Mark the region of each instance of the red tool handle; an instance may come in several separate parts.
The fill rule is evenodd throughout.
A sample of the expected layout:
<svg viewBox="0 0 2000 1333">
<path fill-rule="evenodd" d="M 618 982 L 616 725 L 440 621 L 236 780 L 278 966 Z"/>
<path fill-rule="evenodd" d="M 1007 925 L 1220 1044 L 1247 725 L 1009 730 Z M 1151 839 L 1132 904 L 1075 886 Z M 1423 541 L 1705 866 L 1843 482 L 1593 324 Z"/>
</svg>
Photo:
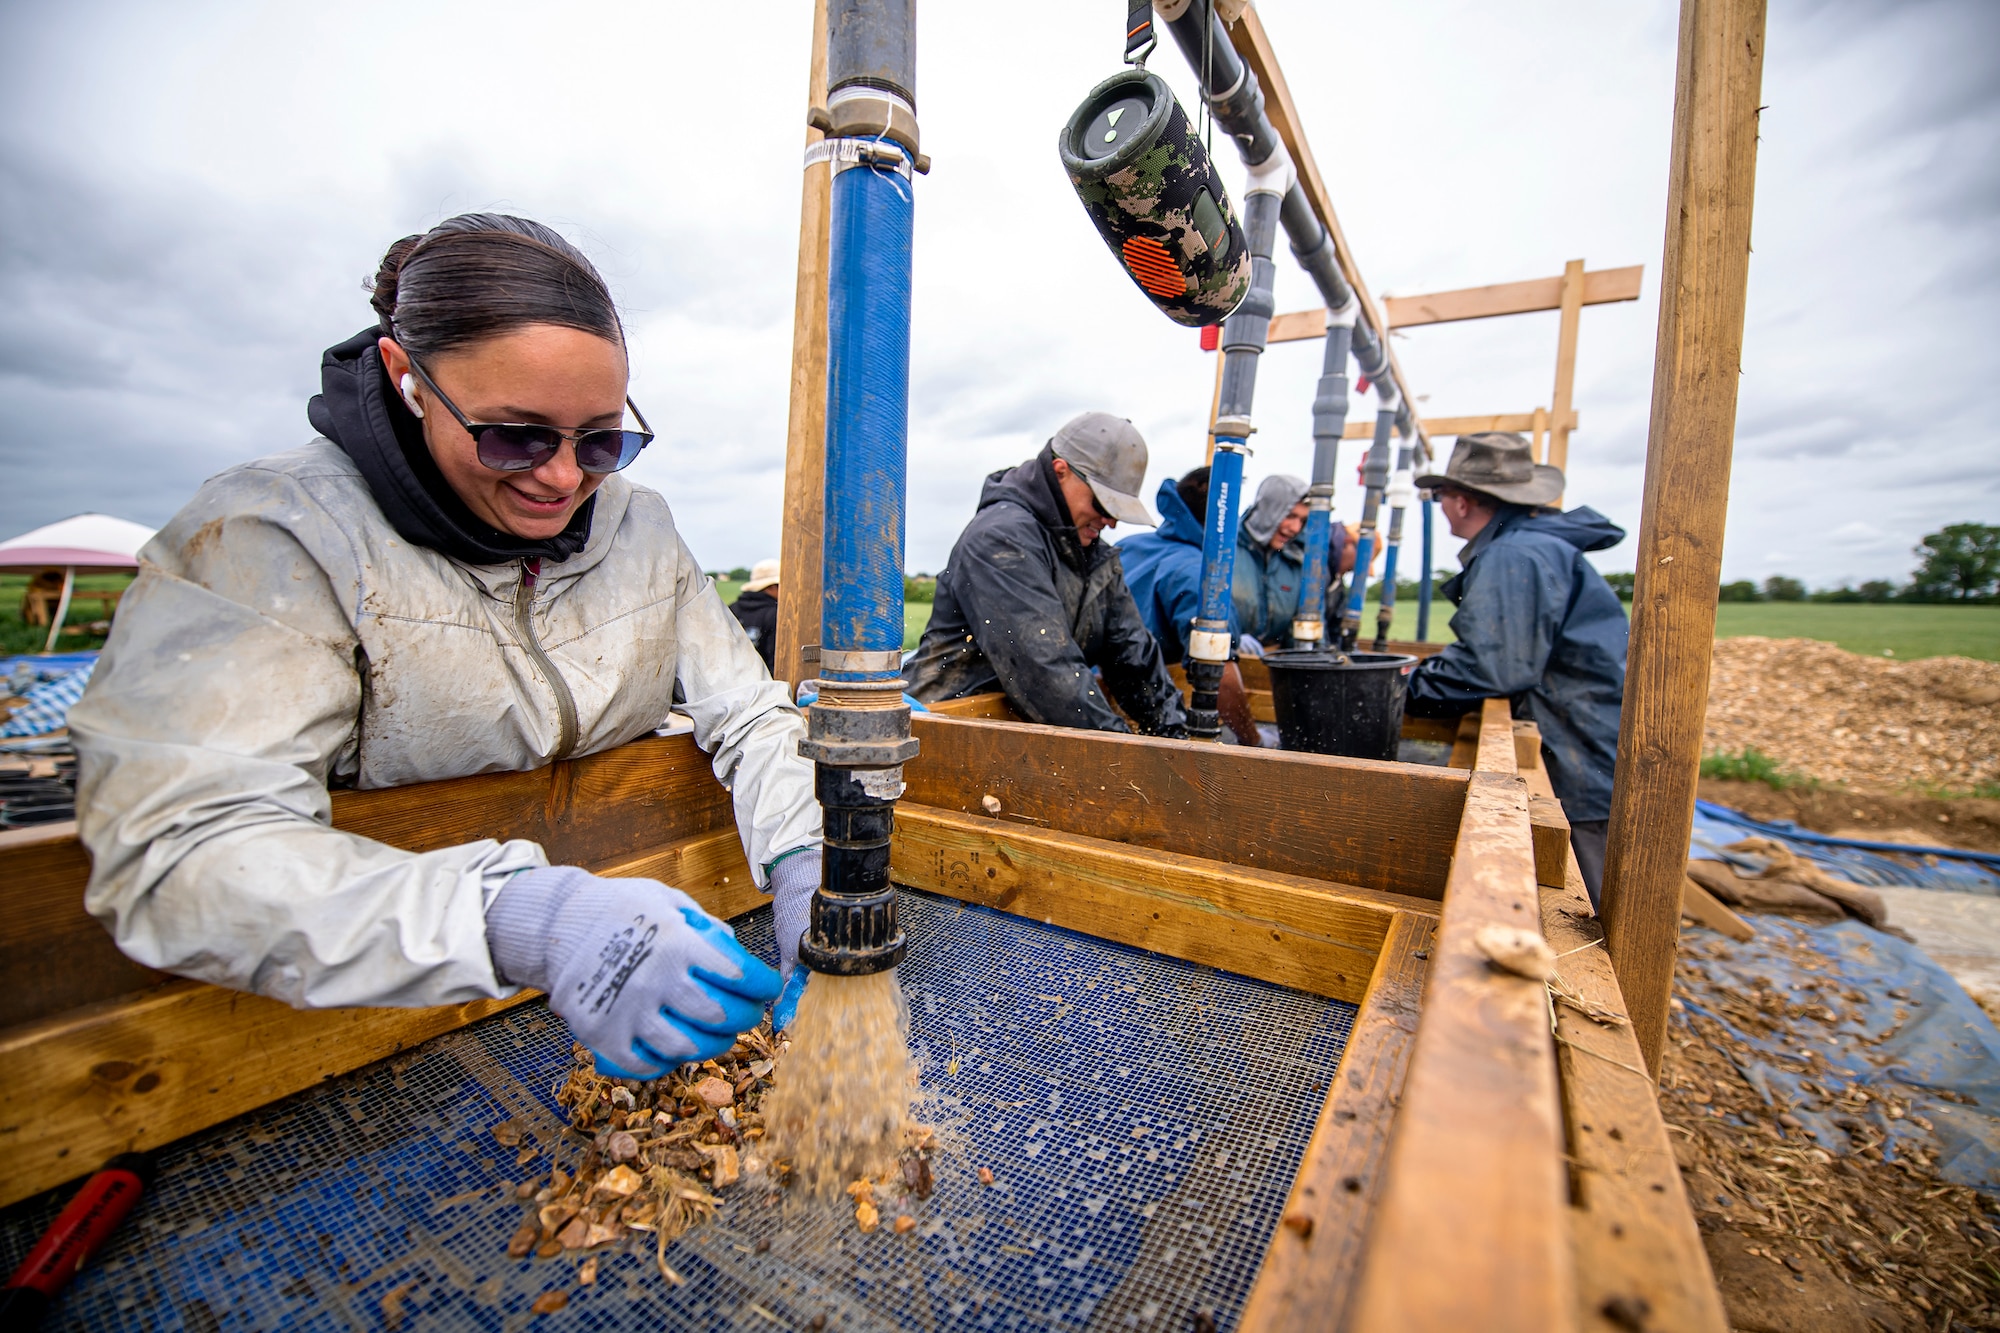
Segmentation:
<svg viewBox="0 0 2000 1333">
<path fill-rule="evenodd" d="M 23 1308 L 37 1309 L 54 1298 L 97 1250 L 108 1240 L 143 1195 L 153 1176 L 153 1164 L 148 1154 L 126 1154 L 112 1159 L 83 1185 L 5 1284 L 4 1310 L 10 1314 Z"/>
</svg>

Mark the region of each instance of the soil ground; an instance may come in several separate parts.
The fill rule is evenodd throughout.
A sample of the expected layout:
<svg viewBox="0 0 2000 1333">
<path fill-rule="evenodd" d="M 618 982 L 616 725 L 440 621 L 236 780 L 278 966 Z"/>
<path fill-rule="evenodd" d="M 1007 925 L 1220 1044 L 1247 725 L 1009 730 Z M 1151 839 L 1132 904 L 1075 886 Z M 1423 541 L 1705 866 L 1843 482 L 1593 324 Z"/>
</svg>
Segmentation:
<svg viewBox="0 0 2000 1333">
<path fill-rule="evenodd" d="M 1704 744 L 1705 754 L 1734 755 L 1754 750 L 1774 761 L 1790 780 L 1895 791 L 1919 786 L 1934 794 L 1987 794 L 2000 785 L 2000 664 L 1961 657 L 1935 657 L 1913 663 L 1860 655 L 1817 640 L 1745 637 L 1718 641 L 1714 647 Z"/>
<path fill-rule="evenodd" d="M 1896 1002 L 1816 981 L 1796 993 L 1775 986 L 1721 992 L 1687 964 L 1693 956 L 1727 957 L 1732 942 L 1698 927 L 1684 932 L 1675 1004 L 1662 1070 L 1661 1105 L 1732 1326 L 1743 1333 L 1913 1333 L 1917 1330 L 2000 1329 L 2000 1200 L 1939 1179 L 1926 1153 L 1909 1151 L 1886 1161 L 1879 1136 L 1866 1133 L 1863 1118 L 1877 1110 L 1894 1119 L 1916 1114 L 1919 1090 L 1878 1083 L 1871 1092 L 1824 1085 L 1829 1104 L 1862 1132 L 1858 1151 L 1837 1158 L 1818 1148 L 1794 1116 L 1766 1101 L 1738 1070 L 1747 1055 L 1723 1024 L 1682 1007 L 1681 997 L 1748 1033 L 1786 1033 L 1804 1048 L 1837 1017 L 1832 1007 Z M 1799 949 L 1801 971 L 1824 970 L 1816 955 Z"/>
<path fill-rule="evenodd" d="M 1918 793 L 1870 791 L 1829 787 L 1774 789 L 1764 783 L 1702 779 L 1698 791 L 1700 798 L 1730 807 L 1758 820 L 1787 820 L 1813 832 L 1894 842 L 1922 842 L 1974 851 L 2000 853 L 2000 800 L 1966 797 L 1942 799 Z"/>
</svg>

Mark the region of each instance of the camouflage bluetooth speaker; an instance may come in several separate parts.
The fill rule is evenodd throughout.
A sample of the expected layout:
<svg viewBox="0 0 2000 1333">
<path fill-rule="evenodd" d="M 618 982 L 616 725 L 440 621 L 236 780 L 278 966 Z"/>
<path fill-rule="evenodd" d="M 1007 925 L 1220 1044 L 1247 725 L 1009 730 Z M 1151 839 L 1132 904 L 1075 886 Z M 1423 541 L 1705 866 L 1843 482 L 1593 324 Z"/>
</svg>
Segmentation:
<svg viewBox="0 0 2000 1333">
<path fill-rule="evenodd" d="M 1185 113 L 1163 81 L 1139 68 L 1113 76 L 1095 87 L 1062 130 L 1058 146 L 1065 169 L 1097 230 L 1141 290 L 1175 322 L 1191 327 L 1220 323 L 1246 295 L 1251 281 L 1251 256 L 1241 226 L 1205 149 L 1192 132 Z"/>
</svg>

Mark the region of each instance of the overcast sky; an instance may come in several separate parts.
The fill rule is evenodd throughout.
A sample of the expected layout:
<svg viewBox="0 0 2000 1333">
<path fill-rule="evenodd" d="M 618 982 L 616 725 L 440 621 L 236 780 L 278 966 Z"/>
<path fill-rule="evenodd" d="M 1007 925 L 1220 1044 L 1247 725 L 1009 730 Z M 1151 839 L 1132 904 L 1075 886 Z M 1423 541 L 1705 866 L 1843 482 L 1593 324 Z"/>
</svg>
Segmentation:
<svg viewBox="0 0 2000 1333">
<path fill-rule="evenodd" d="M 0 538 L 86 509 L 161 524 L 216 470 L 303 442 L 320 351 L 372 321 L 361 285 L 390 241 L 461 211 L 499 208 L 549 221 L 584 246 L 611 281 L 631 331 L 634 394 L 662 436 L 631 473 L 666 494 L 702 562 L 722 568 L 777 553 L 810 12 L 805 0 L 729 5 L 568 3 L 114 4 L 0 6 L 0 317 Z M 1794 574 L 1814 585 L 1907 575 L 1917 537 L 1951 521 L 1999 522 L 2000 7 L 1989 0 L 1771 0 L 1750 300 L 1724 577 Z M 1576 256 L 1596 267 L 1645 264 L 1644 299 L 1584 312 L 1569 497 L 1636 527 L 1650 396 L 1677 19 L 1670 3 L 1267 0 L 1260 4 L 1364 275 L 1380 296 L 1547 276 Z M 1056 131 L 1090 85 L 1118 68 L 1119 5 L 1035 0 L 1003 8 L 931 1 L 920 10 L 919 110 L 934 172 L 919 182 L 908 567 L 940 568 L 988 470 L 1026 458 L 1073 412 L 1097 407 L 1133 417 L 1153 447 L 1148 489 L 1200 462 L 1213 359 L 1140 297 L 1090 228 L 1056 160 Z M 1550 400 L 1556 325 L 1554 313 L 1408 331 L 1398 350 L 1425 415 L 1525 411 Z M 1260 370 L 1251 476 L 1308 470 L 1317 343 L 1273 347 Z M 1282 254 L 1278 308 L 1317 305 L 1309 280 Z M 1194 106 L 1187 68 L 1169 41 L 1152 64 Z M 1631 541 L 1595 558 L 1605 571 L 1632 568 Z M 1359 511 L 1350 466 L 1337 512 Z"/>
</svg>

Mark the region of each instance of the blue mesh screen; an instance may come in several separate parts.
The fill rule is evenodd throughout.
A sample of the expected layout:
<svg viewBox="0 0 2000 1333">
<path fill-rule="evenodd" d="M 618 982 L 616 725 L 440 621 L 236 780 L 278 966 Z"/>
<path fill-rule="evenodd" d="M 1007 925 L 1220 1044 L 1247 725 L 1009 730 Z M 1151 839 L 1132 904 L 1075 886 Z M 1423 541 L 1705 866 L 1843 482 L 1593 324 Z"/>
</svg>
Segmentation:
<svg viewBox="0 0 2000 1333">
<path fill-rule="evenodd" d="M 538 1295 L 560 1288 L 570 1303 L 548 1326 L 578 1329 L 1196 1329 L 1201 1314 L 1228 1330 L 1247 1296 L 1351 1028 L 1354 1007 L 950 900 L 906 891 L 903 910 L 912 949 L 901 971 L 924 1085 L 919 1117 L 939 1127 L 935 1194 L 915 1207 L 916 1231 L 858 1233 L 847 1210 L 771 1202 L 762 1189 L 731 1189 L 717 1220 L 669 1246 L 667 1260 L 687 1282 L 675 1288 L 657 1271 L 649 1237 L 600 1250 L 597 1282 L 579 1286 L 576 1258 L 508 1260 L 504 1246 L 526 1214 L 512 1187 L 546 1163 L 519 1166 L 488 1132 L 510 1116 L 531 1123 L 545 1146 L 562 1123 L 552 1096 L 568 1065 L 569 1032 L 542 1004 L 520 1007 L 181 1142 L 163 1153 L 159 1181 L 118 1237 L 57 1304 L 46 1327 L 182 1329 L 522 1328 Z M 13 1268 L 68 1195 L 66 1189 L 0 1213 L 0 1261 Z M 768 909 L 736 922 L 746 944 L 773 957 Z"/>
</svg>

